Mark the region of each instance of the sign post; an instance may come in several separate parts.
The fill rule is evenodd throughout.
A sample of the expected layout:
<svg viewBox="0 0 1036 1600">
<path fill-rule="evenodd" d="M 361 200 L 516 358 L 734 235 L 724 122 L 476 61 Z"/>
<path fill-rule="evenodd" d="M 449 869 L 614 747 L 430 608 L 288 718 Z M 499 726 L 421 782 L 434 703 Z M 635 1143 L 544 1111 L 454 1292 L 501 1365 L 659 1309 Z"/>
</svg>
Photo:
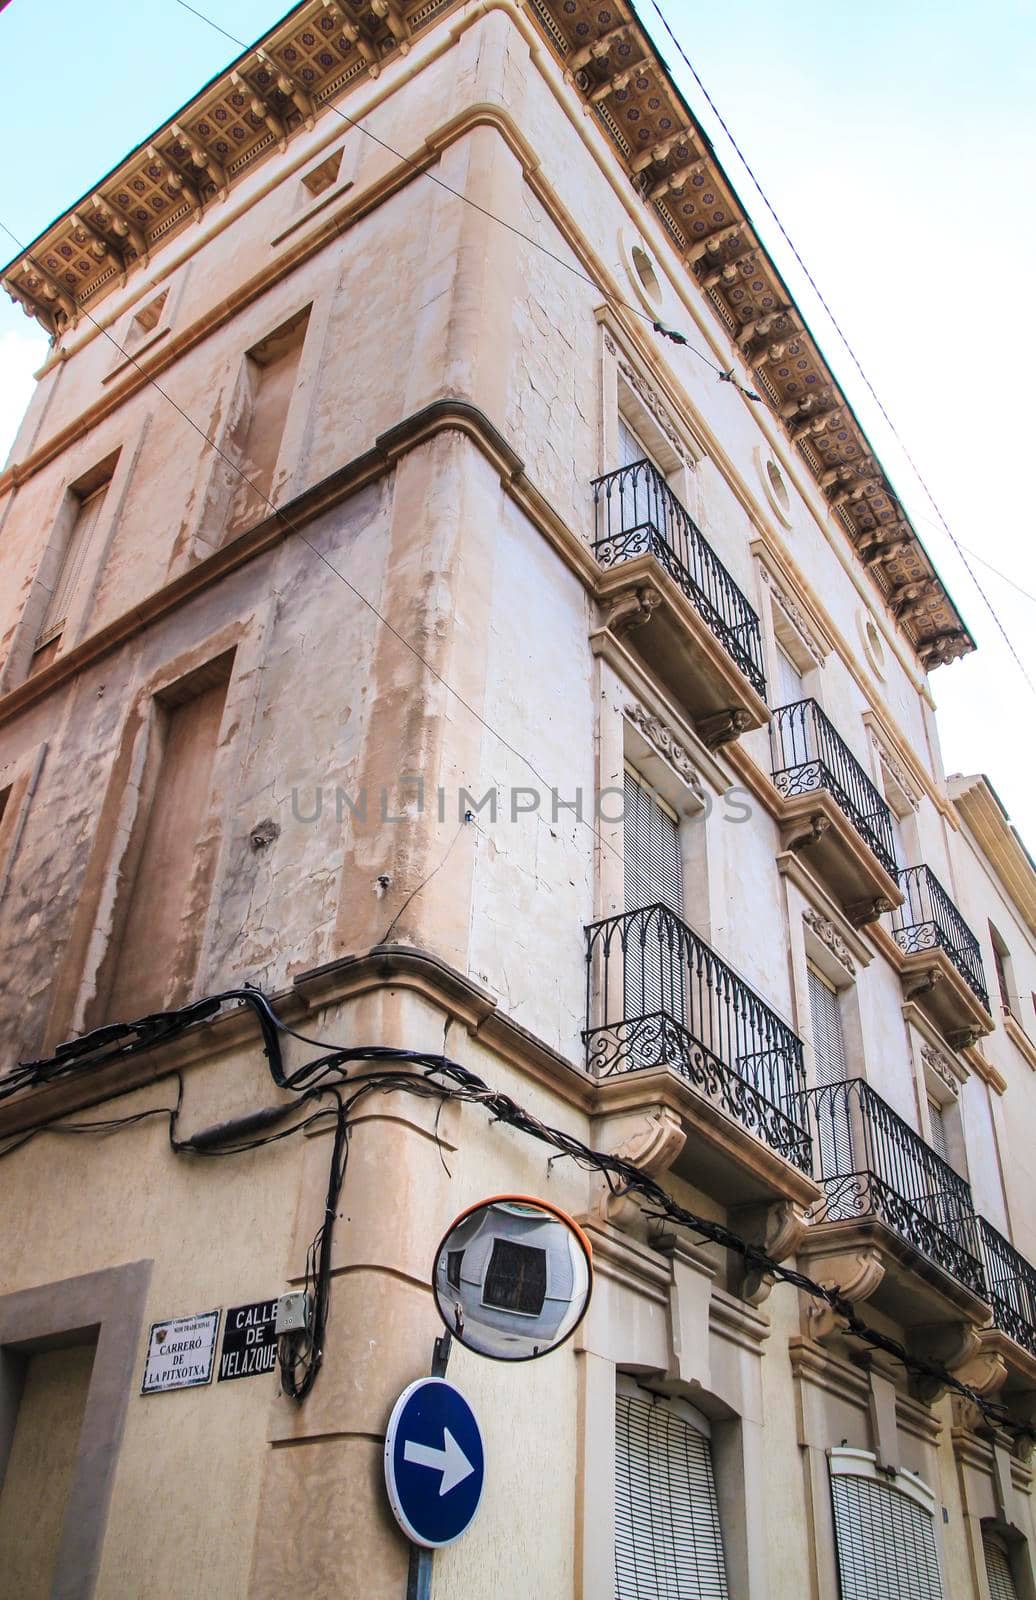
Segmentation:
<svg viewBox="0 0 1036 1600">
<path fill-rule="evenodd" d="M 480 1427 L 465 1397 L 441 1376 L 429 1376 L 408 1385 L 395 1404 L 388 1425 L 385 1448 L 386 1483 L 393 1514 L 416 1549 L 411 1561 L 408 1595 L 415 1600 L 425 1600 L 430 1591 L 431 1559 L 434 1550 L 451 1544 L 465 1532 L 476 1515 L 482 1494 L 485 1471 L 484 1446 Z"/>
</svg>

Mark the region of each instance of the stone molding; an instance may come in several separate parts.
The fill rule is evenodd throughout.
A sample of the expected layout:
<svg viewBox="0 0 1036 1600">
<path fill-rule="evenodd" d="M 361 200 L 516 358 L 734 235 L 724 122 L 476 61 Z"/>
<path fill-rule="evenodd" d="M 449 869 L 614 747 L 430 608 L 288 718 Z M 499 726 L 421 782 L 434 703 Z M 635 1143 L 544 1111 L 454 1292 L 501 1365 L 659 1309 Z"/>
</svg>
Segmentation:
<svg viewBox="0 0 1036 1600">
<path fill-rule="evenodd" d="M 821 913 L 808 907 L 803 913 L 803 921 L 811 928 L 818 938 L 830 951 L 846 972 L 851 976 L 856 977 L 856 966 L 847 944 L 832 921 Z"/>
<path fill-rule="evenodd" d="M 624 707 L 625 716 L 684 783 L 700 800 L 705 801 L 705 792 L 693 758 L 688 751 L 678 740 L 672 729 L 660 718 L 647 711 L 637 703 L 630 701 Z"/>
</svg>

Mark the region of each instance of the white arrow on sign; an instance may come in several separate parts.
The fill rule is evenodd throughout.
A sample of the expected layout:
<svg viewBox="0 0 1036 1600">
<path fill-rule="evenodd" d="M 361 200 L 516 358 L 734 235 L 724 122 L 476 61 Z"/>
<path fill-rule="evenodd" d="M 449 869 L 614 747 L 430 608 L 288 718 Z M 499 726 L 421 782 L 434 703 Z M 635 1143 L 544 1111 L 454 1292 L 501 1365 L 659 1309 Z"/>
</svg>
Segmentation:
<svg viewBox="0 0 1036 1600">
<path fill-rule="evenodd" d="M 438 1496 L 443 1497 L 475 1471 L 448 1428 L 444 1427 L 444 1445 L 442 1449 L 424 1445 L 412 1440 L 404 1441 L 404 1460 L 413 1464 L 427 1467 L 442 1473 Z"/>
</svg>

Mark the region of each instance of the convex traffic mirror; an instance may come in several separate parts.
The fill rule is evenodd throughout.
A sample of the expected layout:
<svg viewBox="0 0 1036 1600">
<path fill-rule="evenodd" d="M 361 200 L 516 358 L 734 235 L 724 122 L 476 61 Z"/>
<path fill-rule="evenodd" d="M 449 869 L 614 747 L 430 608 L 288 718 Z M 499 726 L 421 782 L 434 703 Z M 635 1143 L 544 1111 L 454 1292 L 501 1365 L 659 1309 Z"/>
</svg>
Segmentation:
<svg viewBox="0 0 1036 1600">
<path fill-rule="evenodd" d="M 482 1201 L 459 1215 L 443 1238 L 435 1258 L 433 1285 L 437 1308 L 448 1330 L 461 1344 L 483 1356 L 508 1361 L 530 1360 L 551 1352 L 570 1336 L 587 1311 L 592 1287 L 592 1256 L 590 1244 L 577 1224 L 562 1211 L 536 1198 L 505 1194 Z"/>
</svg>

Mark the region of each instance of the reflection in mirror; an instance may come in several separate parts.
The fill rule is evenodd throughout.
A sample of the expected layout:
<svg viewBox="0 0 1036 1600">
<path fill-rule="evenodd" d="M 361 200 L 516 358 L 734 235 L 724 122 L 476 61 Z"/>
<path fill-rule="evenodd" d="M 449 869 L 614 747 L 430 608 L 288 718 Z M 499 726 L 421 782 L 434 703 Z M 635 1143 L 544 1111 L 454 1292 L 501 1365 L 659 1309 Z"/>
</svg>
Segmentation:
<svg viewBox="0 0 1036 1600">
<path fill-rule="evenodd" d="M 540 1201 L 520 1196 L 499 1196 L 468 1209 L 451 1225 L 436 1254 L 433 1284 L 437 1308 L 448 1329 L 460 1343 L 482 1355 L 501 1360 L 522 1361 L 545 1355 L 568 1338 L 584 1315 L 590 1300 L 592 1273 L 590 1245 L 580 1229 L 564 1213 Z"/>
</svg>

